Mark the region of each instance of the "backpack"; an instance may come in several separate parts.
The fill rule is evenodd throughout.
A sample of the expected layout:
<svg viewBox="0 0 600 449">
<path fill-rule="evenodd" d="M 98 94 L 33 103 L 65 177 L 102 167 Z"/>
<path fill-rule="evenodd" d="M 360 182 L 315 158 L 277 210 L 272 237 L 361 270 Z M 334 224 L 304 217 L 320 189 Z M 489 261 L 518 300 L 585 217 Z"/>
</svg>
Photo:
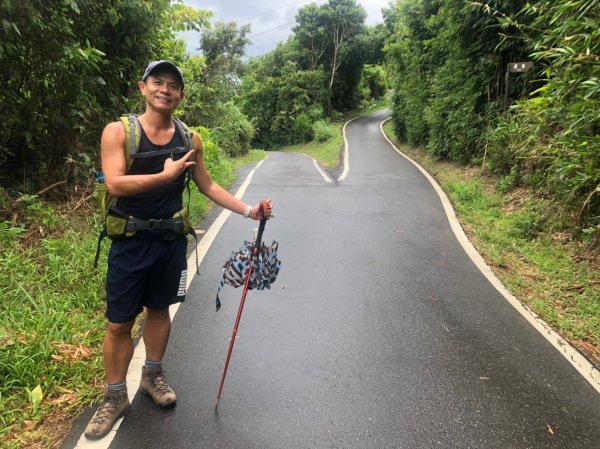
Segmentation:
<svg viewBox="0 0 600 449">
<path fill-rule="evenodd" d="M 99 236 L 94 264 L 94 268 L 97 267 L 102 241 L 106 236 L 112 239 L 131 237 L 138 231 L 152 229 L 166 229 L 182 235 L 192 235 L 197 241 L 197 236 L 188 216 L 188 208 L 185 207 L 171 218 L 164 220 L 142 220 L 126 214 L 116 208 L 117 198 L 109 193 L 104 181 L 103 173 L 99 170 L 97 179 L 96 190 L 103 219 L 103 228 Z M 136 157 L 144 157 L 145 153 L 138 153 L 140 141 L 141 128 L 137 116 L 133 114 L 123 114 L 120 118 L 125 130 L 125 147 L 126 173 L 129 171 Z M 182 121 L 174 117 L 173 121 L 177 131 L 183 139 L 185 152 L 193 149 L 192 134 Z M 191 197 L 190 182 L 192 177 L 191 168 L 189 168 L 186 175 L 185 185 L 188 195 L 188 205 Z M 171 148 L 152 152 L 152 156 L 171 153 L 173 149 Z"/>
</svg>

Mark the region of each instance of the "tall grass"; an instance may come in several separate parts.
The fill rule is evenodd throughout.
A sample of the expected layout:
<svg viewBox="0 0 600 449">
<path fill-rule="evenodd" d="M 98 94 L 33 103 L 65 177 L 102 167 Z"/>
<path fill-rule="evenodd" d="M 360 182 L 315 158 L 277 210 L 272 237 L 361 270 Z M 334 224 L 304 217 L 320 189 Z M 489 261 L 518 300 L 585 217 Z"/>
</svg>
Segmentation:
<svg viewBox="0 0 600 449">
<path fill-rule="evenodd" d="M 97 395 L 96 388 L 101 368 L 100 344 L 104 327 L 103 310 L 103 269 L 95 271 L 91 266 L 98 236 L 92 230 L 97 228 L 96 216 L 67 218 L 60 218 L 43 232 L 50 235 L 34 240 L 30 234 L 28 243 L 24 230 L 6 224 L 0 231 L 0 263 L 3 268 L 0 272 L 1 297 L 0 302 L 0 423 L 0 440 L 16 435 L 25 427 L 33 431 L 44 416 L 60 404 L 63 413 L 91 402 Z M 30 204 L 47 213 L 56 213 L 50 206 L 32 198 Z M 43 222 L 37 214 L 29 207 L 28 223 Z M 65 231 L 60 234 L 53 233 L 59 227 Z M 21 236 L 15 245 L 15 235 Z"/>
</svg>

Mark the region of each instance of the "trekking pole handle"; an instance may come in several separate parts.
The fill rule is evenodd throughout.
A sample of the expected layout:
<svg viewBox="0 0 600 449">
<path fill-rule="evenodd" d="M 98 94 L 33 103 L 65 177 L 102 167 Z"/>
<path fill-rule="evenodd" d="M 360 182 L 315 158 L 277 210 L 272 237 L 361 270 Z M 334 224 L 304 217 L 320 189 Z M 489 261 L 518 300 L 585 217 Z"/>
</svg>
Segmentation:
<svg viewBox="0 0 600 449">
<path fill-rule="evenodd" d="M 269 207 L 269 202 L 265 200 L 263 200 L 259 203 L 259 207 L 257 213 L 257 219 L 261 222 L 268 220 L 271 217 L 266 217 L 265 215 L 268 205 Z M 273 216 L 272 213 L 271 216 Z"/>
</svg>

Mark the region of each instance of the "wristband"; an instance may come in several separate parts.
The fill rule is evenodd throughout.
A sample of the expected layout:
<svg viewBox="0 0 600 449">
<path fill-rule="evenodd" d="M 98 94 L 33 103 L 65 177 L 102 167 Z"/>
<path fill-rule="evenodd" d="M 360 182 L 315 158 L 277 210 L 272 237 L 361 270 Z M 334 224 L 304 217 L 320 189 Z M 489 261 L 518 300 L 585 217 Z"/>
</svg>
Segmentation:
<svg viewBox="0 0 600 449">
<path fill-rule="evenodd" d="M 250 205 L 247 205 L 245 210 L 244 215 L 245 218 L 249 218 L 250 213 L 252 208 Z"/>
</svg>

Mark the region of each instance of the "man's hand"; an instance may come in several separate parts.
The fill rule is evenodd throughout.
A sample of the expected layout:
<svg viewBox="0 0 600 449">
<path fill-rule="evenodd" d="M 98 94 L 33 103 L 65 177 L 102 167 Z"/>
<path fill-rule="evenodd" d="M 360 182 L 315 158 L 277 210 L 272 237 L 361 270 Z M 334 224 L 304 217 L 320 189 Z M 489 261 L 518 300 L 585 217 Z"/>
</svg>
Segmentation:
<svg viewBox="0 0 600 449">
<path fill-rule="evenodd" d="M 253 206 L 249 215 L 251 219 L 252 218 L 256 220 L 260 220 L 264 218 L 267 219 L 271 217 L 273 208 L 271 202 L 271 198 L 267 198 L 269 199 L 264 200 L 265 204 L 264 211 L 263 209 L 264 217 L 260 217 L 259 214 L 259 210 L 261 202 Z"/>
<path fill-rule="evenodd" d="M 190 150 L 181 158 L 175 161 L 173 158 L 166 158 L 164 165 L 163 174 L 170 180 L 174 180 L 183 173 L 190 167 L 194 166 L 197 163 L 194 161 L 187 162 L 194 152 L 194 150 Z"/>
</svg>

